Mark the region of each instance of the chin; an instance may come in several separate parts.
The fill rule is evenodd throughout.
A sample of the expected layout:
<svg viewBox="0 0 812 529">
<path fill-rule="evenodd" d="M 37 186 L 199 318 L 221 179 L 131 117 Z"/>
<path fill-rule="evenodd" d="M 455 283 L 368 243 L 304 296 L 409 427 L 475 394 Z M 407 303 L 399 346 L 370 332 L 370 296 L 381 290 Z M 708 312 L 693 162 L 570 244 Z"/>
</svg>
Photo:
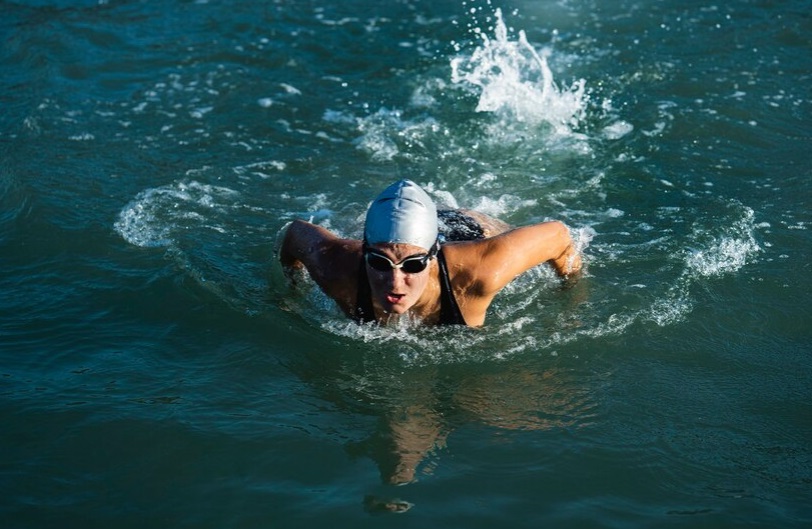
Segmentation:
<svg viewBox="0 0 812 529">
<path fill-rule="evenodd" d="M 389 313 L 401 315 L 407 313 L 411 307 L 406 307 L 398 305 L 389 308 L 388 311 Z"/>
<path fill-rule="evenodd" d="M 406 313 L 412 308 L 412 304 L 408 304 L 408 305 L 400 303 L 393 305 L 385 302 L 384 306 L 387 313 L 401 315 Z"/>
</svg>

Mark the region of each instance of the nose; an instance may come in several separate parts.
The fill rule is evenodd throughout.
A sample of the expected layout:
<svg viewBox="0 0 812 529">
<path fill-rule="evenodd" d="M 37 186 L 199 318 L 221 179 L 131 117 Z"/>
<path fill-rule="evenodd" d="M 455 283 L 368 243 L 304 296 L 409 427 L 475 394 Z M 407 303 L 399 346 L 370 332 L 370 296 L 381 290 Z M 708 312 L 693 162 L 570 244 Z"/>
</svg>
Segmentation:
<svg viewBox="0 0 812 529">
<path fill-rule="evenodd" d="M 404 284 L 406 275 L 407 274 L 400 269 L 392 269 L 390 274 L 388 276 L 388 281 L 392 290 L 397 290 L 397 288 Z"/>
</svg>

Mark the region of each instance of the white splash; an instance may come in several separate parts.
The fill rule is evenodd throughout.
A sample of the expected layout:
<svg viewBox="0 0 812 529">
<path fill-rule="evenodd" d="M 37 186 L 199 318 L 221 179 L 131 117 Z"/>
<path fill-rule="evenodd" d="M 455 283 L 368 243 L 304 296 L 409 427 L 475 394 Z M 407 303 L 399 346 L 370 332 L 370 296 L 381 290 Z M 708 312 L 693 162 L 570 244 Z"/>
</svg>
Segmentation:
<svg viewBox="0 0 812 529">
<path fill-rule="evenodd" d="M 114 225 L 115 230 L 129 243 L 141 247 L 162 247 L 171 246 L 175 231 L 188 231 L 192 226 L 208 229 L 223 233 L 226 229 L 211 218 L 211 211 L 223 209 L 233 202 L 238 193 L 228 188 L 206 184 L 195 181 L 183 181 L 160 187 L 148 189 L 138 194 L 135 199 L 124 207 Z"/>
<path fill-rule="evenodd" d="M 566 88 L 558 88 L 547 61 L 550 51 L 537 52 L 528 41 L 524 31 L 519 31 L 518 40 L 511 40 L 500 9 L 495 12 L 497 21 L 493 40 L 481 31 L 482 44 L 469 56 L 455 57 L 451 62 L 453 83 L 473 85 L 481 91 L 476 111 L 505 114 L 515 121 L 536 125 L 544 123 L 549 124 L 559 134 L 569 134 L 584 116 L 586 104 L 585 82 L 582 78 Z"/>
</svg>

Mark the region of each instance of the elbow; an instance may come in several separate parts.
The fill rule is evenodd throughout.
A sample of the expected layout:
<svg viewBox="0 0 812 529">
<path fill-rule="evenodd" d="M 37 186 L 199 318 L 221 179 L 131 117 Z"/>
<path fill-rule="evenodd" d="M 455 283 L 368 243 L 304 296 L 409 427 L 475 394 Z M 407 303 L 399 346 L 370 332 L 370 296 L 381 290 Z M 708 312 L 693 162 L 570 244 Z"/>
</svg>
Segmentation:
<svg viewBox="0 0 812 529">
<path fill-rule="evenodd" d="M 301 221 L 295 220 L 287 226 L 279 249 L 278 256 L 280 263 L 285 267 L 294 267 L 300 264 L 299 259 L 294 254 L 294 250 L 296 237 L 297 227 Z"/>
<path fill-rule="evenodd" d="M 560 254 L 554 259 L 552 263 L 558 275 L 565 278 L 573 276 L 578 274 L 582 267 L 582 258 L 570 234 L 569 228 L 562 222 L 556 221 L 559 232 L 558 238 L 561 250 Z"/>
</svg>

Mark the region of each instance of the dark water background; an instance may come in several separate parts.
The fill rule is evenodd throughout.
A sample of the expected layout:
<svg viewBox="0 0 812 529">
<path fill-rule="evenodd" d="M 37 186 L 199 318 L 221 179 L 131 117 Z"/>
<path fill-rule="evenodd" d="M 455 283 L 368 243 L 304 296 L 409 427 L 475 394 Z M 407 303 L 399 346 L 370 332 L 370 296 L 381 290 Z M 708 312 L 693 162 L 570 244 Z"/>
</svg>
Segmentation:
<svg viewBox="0 0 812 529">
<path fill-rule="evenodd" d="M 812 135 L 812 2 L 436 1 L 50 1 L 0 2 L 0 517 L 3 527 L 379 527 L 806 527 L 812 525 L 812 335 L 810 302 Z M 398 178 L 416 179 L 441 203 L 479 209 L 517 225 L 556 217 L 569 224 L 586 257 L 586 274 L 574 288 L 561 289 L 547 268 L 533 269 L 500 294 L 483 329 L 360 328 L 347 322 L 312 284 L 290 289 L 274 259 L 279 233 L 292 218 L 310 219 L 347 236 L 357 236 L 364 208 L 379 190 Z M 395 487 L 402 461 L 419 462 L 411 483 Z M 395 497 L 414 506 L 404 514 L 375 514 Z"/>
</svg>

